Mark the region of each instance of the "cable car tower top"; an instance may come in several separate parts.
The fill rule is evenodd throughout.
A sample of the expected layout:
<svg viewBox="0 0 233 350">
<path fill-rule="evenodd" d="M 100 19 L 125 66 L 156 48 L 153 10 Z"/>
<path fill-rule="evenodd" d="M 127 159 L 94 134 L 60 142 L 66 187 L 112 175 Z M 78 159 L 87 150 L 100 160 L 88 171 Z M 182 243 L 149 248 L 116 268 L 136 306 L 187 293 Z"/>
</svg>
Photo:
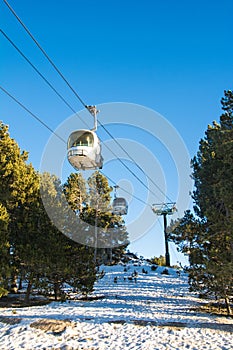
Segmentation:
<svg viewBox="0 0 233 350">
<path fill-rule="evenodd" d="M 172 203 L 167 203 L 153 204 L 152 206 L 152 210 L 155 214 L 160 215 L 171 215 L 178 210 L 176 208 L 174 202 L 170 202 Z"/>
</svg>

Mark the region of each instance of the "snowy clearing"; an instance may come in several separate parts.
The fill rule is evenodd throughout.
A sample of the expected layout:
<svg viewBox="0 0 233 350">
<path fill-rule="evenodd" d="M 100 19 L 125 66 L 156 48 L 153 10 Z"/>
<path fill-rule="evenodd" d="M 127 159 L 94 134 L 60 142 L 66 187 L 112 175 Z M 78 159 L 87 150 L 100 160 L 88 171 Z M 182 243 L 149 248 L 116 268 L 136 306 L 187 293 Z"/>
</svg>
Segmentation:
<svg viewBox="0 0 233 350">
<path fill-rule="evenodd" d="M 130 262 L 126 267 L 122 265 L 103 267 L 106 272 L 104 277 L 96 283 L 94 295 L 101 296 L 100 299 L 89 301 L 72 300 L 64 303 L 54 302 L 48 305 L 22 308 L 2 308 L 0 318 L 1 331 L 0 336 L 0 350 L 33 349 L 92 350 L 96 349 L 105 350 L 109 349 L 120 350 L 124 349 L 147 350 L 193 349 L 200 350 L 228 350 L 232 348 L 233 334 L 233 318 L 223 317 L 192 311 L 194 306 L 204 302 L 188 291 L 187 276 L 183 273 L 179 276 L 174 269 L 169 269 L 169 275 L 160 274 L 165 269 L 159 266 L 156 271 L 152 271 L 150 265 L 145 262 L 141 265 Z M 131 277 L 134 272 L 137 276 L 136 280 Z"/>
</svg>

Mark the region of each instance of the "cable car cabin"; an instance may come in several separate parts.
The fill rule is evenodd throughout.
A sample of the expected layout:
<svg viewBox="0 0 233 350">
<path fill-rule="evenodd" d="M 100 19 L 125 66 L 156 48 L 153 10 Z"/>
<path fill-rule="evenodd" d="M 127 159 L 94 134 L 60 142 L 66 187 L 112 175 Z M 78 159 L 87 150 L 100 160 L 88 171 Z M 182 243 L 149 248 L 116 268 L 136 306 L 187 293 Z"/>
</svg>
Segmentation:
<svg viewBox="0 0 233 350">
<path fill-rule="evenodd" d="M 126 215 L 128 211 L 128 205 L 125 199 L 119 197 L 114 199 L 112 204 L 113 210 L 113 214 L 120 215 Z"/>
<path fill-rule="evenodd" d="M 103 158 L 101 154 L 101 145 L 99 140 L 97 136 L 94 131 L 88 130 L 78 130 L 71 133 L 68 140 L 67 147 L 67 156 L 68 160 L 73 167 L 77 170 L 90 170 L 99 168 L 101 169 L 103 165 Z"/>
</svg>

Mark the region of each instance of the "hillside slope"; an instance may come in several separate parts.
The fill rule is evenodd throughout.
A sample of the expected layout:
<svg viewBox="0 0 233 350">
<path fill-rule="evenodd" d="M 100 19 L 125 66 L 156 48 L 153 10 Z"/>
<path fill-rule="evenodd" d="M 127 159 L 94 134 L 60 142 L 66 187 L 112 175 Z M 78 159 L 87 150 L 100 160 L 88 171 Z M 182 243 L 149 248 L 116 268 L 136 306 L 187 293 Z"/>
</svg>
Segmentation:
<svg viewBox="0 0 233 350">
<path fill-rule="evenodd" d="M 159 267 L 153 272 L 148 262 L 136 260 L 130 262 L 126 265 L 121 264 L 114 266 L 104 266 L 105 276 L 96 283 L 94 292 L 95 300 L 86 301 L 80 300 L 73 300 L 62 303 L 54 302 L 48 305 L 28 308 L 8 309 L 10 308 L 1 309 L 0 325 L 1 325 L 0 350 L 28 349 L 60 349 L 65 350 L 90 349 L 112 349 L 116 350 L 129 349 L 145 350 L 199 349 L 231 349 L 233 329 L 233 319 L 205 314 L 192 311 L 193 307 L 204 300 L 199 300 L 195 295 L 190 294 L 188 290 L 187 277 L 184 273 L 179 274 L 173 269 L 169 269 L 169 275 L 162 274 L 164 267 Z"/>
</svg>

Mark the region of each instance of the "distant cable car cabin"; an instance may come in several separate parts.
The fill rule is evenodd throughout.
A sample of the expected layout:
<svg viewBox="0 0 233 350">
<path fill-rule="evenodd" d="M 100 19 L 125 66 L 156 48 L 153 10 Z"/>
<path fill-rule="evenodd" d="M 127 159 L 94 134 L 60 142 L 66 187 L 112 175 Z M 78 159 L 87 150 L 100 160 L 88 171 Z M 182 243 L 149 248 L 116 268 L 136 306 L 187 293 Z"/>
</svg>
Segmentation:
<svg viewBox="0 0 233 350">
<path fill-rule="evenodd" d="M 127 215 L 128 209 L 128 205 L 126 200 L 124 199 L 126 198 L 117 197 L 115 198 L 114 199 L 112 205 L 113 210 L 113 214 L 120 215 Z"/>
<path fill-rule="evenodd" d="M 119 187 L 118 185 L 114 185 L 116 186 L 112 186 L 115 188 L 114 199 L 112 203 L 112 213 L 116 215 L 126 215 L 128 211 L 128 205 L 126 200 L 124 199 L 126 198 L 118 197 L 117 196 L 117 190 Z"/>
<path fill-rule="evenodd" d="M 127 215 L 128 209 L 128 205 L 125 199 L 126 198 L 117 197 L 119 198 L 114 198 L 112 205 L 113 209 L 113 213 L 117 215 Z"/>
<path fill-rule="evenodd" d="M 67 146 L 67 156 L 68 160 L 73 167 L 77 170 L 93 170 L 98 168 L 102 170 L 103 162 L 103 158 L 101 154 L 101 144 L 95 132 L 97 128 L 97 121 L 96 116 L 98 112 L 95 106 L 85 106 L 94 117 L 94 128 L 91 130 L 81 129 L 83 130 L 77 130 L 71 133 L 68 139 Z"/>
</svg>

